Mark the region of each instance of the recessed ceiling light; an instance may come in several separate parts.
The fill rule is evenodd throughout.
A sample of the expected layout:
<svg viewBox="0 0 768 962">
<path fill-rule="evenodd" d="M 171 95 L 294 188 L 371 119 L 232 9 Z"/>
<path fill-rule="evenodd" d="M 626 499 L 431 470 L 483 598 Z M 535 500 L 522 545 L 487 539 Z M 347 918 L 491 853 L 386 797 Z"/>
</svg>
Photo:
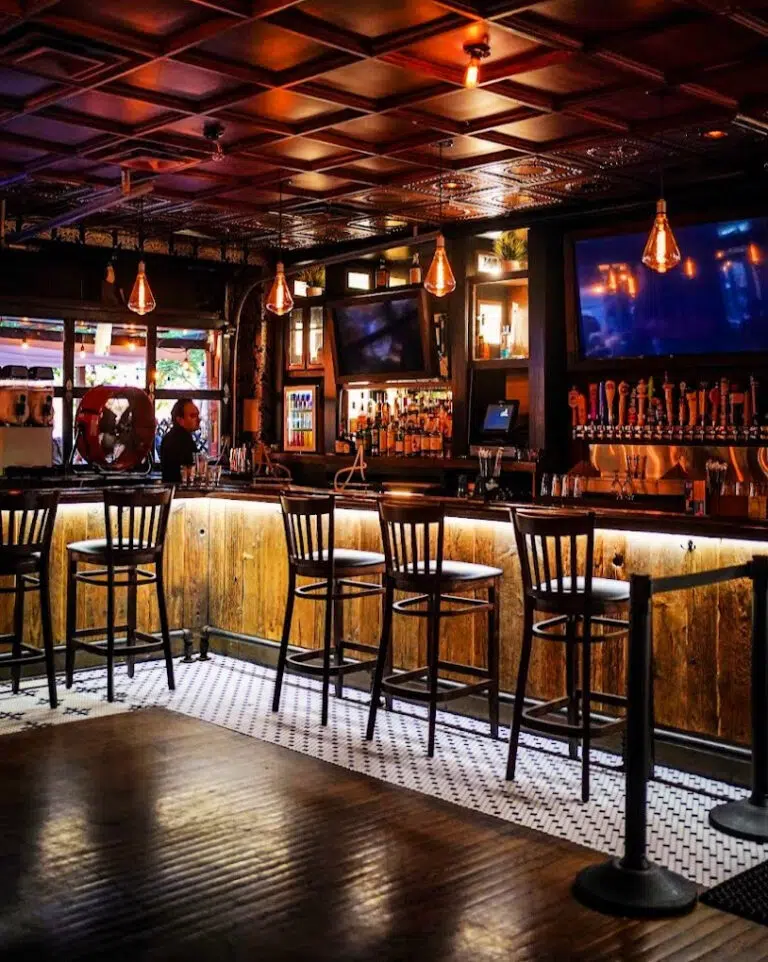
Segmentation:
<svg viewBox="0 0 768 962">
<path fill-rule="evenodd" d="M 705 139 L 718 140 L 726 138 L 728 135 L 727 131 L 720 129 L 710 129 L 703 132 L 702 135 Z"/>
</svg>

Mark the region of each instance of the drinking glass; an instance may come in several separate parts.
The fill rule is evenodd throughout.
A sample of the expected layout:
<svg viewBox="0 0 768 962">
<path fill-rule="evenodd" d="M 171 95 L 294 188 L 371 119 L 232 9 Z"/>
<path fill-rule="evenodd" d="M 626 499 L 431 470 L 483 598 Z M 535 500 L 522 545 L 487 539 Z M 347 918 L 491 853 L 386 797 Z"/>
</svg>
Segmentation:
<svg viewBox="0 0 768 962">
<path fill-rule="evenodd" d="M 198 483 L 201 485 L 205 484 L 207 478 L 208 464 L 208 456 L 203 452 L 195 454 L 195 471 Z"/>
</svg>

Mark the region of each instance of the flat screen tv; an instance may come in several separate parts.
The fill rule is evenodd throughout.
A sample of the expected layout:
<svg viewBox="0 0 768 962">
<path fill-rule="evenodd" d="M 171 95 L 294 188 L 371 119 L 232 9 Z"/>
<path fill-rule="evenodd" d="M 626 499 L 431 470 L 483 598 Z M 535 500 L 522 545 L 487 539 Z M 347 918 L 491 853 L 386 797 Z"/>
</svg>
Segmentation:
<svg viewBox="0 0 768 962">
<path fill-rule="evenodd" d="M 434 350 L 424 290 L 409 290 L 357 296 L 330 304 L 333 335 L 333 350 L 337 378 L 341 383 L 353 380 L 379 380 L 431 376 L 434 369 L 433 358 Z"/>
<path fill-rule="evenodd" d="M 680 264 L 665 274 L 654 273 L 640 262 L 647 232 L 580 239 L 574 245 L 578 319 L 579 352 L 582 359 L 602 359 L 678 355 L 719 355 L 725 353 L 768 352 L 768 218 L 764 217 L 684 226 L 672 225 L 682 256 Z"/>
</svg>

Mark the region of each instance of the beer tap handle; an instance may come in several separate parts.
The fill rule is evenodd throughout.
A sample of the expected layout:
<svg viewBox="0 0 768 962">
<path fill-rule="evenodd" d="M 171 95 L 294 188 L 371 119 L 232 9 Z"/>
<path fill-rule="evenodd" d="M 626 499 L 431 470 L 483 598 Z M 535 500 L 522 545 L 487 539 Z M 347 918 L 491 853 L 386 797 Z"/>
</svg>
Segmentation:
<svg viewBox="0 0 768 962">
<path fill-rule="evenodd" d="M 678 422 L 680 427 L 684 427 L 687 421 L 686 412 L 686 404 L 687 384 L 685 381 L 681 381 L 679 385 L 680 394 L 678 404 Z"/>
<path fill-rule="evenodd" d="M 608 425 L 613 426 L 614 424 L 614 402 L 616 391 L 616 385 L 614 381 L 610 380 L 605 382 L 605 394 L 607 413 Z"/>
<path fill-rule="evenodd" d="M 646 419 L 646 413 L 648 398 L 648 385 L 642 378 L 638 383 L 637 387 L 638 409 L 638 418 L 637 422 L 639 426 L 644 426 Z"/>
<path fill-rule="evenodd" d="M 598 383 L 590 383 L 588 388 L 589 392 L 589 419 L 592 423 L 597 420 L 598 412 Z"/>
<path fill-rule="evenodd" d="M 674 423 L 674 384 L 670 382 L 668 376 L 665 371 L 665 377 L 663 385 L 663 391 L 665 402 L 665 408 L 667 424 L 671 427 Z"/>
<path fill-rule="evenodd" d="M 630 390 L 629 384 L 625 381 L 621 381 L 618 387 L 619 396 L 618 415 L 618 422 L 620 427 L 624 427 L 627 422 L 627 401 Z"/>
<path fill-rule="evenodd" d="M 685 393 L 688 407 L 688 426 L 695 427 L 697 423 L 697 408 L 698 394 L 696 390 Z"/>
<path fill-rule="evenodd" d="M 728 378 L 721 378 L 720 383 L 720 426 L 725 429 L 728 425 L 728 398 L 730 386 L 730 382 Z"/>
<path fill-rule="evenodd" d="M 571 418 L 572 428 L 578 425 L 578 415 L 579 399 L 580 393 L 575 385 L 569 392 L 568 397 L 568 404 L 571 409 Z"/>
<path fill-rule="evenodd" d="M 700 382 L 698 397 L 698 422 L 701 427 L 704 427 L 706 423 L 706 408 L 707 390 L 708 386 L 706 382 Z"/>
<path fill-rule="evenodd" d="M 720 391 L 718 387 L 713 387 L 709 392 L 709 399 L 711 406 L 711 416 L 712 426 L 715 427 L 718 425 L 719 417 Z"/>
<path fill-rule="evenodd" d="M 759 424 L 758 395 L 758 381 L 754 376 L 750 376 L 750 389 L 751 399 L 752 421 L 754 425 Z"/>
</svg>

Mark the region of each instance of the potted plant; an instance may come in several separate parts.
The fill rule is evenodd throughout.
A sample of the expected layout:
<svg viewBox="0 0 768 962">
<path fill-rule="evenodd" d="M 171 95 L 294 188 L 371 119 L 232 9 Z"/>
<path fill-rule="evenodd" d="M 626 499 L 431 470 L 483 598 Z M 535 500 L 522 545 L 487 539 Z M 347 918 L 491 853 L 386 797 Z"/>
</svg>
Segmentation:
<svg viewBox="0 0 768 962">
<path fill-rule="evenodd" d="M 307 297 L 321 296 L 325 286 L 326 275 L 324 265 L 312 265 L 302 270 L 298 278 L 307 284 Z"/>
<path fill-rule="evenodd" d="M 527 262 L 527 232 L 524 228 L 515 230 L 503 232 L 494 242 L 494 251 L 501 261 L 502 272 L 523 270 L 523 265 Z"/>
</svg>

